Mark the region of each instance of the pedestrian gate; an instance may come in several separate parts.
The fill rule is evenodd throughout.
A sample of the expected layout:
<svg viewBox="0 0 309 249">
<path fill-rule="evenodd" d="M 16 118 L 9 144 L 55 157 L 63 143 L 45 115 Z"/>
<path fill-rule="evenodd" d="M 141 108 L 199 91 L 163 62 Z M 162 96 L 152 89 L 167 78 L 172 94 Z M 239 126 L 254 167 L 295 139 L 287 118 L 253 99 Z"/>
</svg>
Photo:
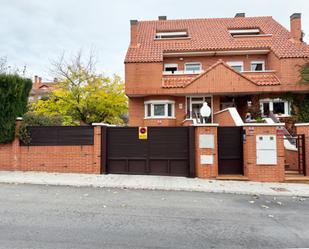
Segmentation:
<svg viewBox="0 0 309 249">
<path fill-rule="evenodd" d="M 218 158 L 219 164 L 218 166 L 219 174 L 243 174 L 243 150 L 242 131 L 243 131 L 242 127 L 218 127 Z"/>
</svg>

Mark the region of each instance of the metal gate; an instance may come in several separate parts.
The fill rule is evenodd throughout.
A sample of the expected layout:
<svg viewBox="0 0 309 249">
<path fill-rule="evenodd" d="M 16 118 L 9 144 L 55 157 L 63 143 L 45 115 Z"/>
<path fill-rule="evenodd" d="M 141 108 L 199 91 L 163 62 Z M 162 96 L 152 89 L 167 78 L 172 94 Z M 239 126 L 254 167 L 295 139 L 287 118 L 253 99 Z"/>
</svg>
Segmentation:
<svg viewBox="0 0 309 249">
<path fill-rule="evenodd" d="M 219 163 L 218 168 L 219 174 L 243 174 L 243 150 L 242 131 L 243 131 L 242 127 L 218 127 L 218 159 Z"/>
<path fill-rule="evenodd" d="M 306 155 L 305 150 L 306 152 L 305 143 L 305 135 L 297 135 L 297 141 L 296 146 L 298 150 L 298 168 L 299 174 L 307 175 L 306 174 Z"/>
<path fill-rule="evenodd" d="M 286 158 L 286 169 L 288 173 L 294 172 L 302 175 L 306 175 L 306 155 L 305 150 L 306 152 L 305 143 L 305 135 L 301 134 L 303 135 L 289 136 L 283 136 L 284 144 L 288 144 L 296 149 L 297 157 L 297 158 L 292 157 L 290 158 Z M 291 166 L 290 164 L 292 164 L 292 168 Z"/>
<path fill-rule="evenodd" d="M 148 139 L 139 139 L 138 131 L 138 127 L 106 127 L 102 129 L 102 172 L 117 174 L 131 174 L 181 176 L 195 177 L 194 162 L 194 127 L 148 127 Z"/>
</svg>

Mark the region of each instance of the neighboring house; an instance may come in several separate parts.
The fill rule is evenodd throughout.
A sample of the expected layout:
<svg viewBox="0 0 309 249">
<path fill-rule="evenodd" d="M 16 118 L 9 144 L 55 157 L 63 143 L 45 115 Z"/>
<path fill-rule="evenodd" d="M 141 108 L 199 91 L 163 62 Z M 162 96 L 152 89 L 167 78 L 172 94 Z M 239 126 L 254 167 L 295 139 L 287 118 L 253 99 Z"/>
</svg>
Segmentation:
<svg viewBox="0 0 309 249">
<path fill-rule="evenodd" d="M 34 75 L 34 79 L 32 89 L 29 96 L 29 102 L 34 102 L 45 97 L 49 97 L 48 96 L 57 83 L 57 79 L 55 77 L 54 81 L 50 82 L 51 81 L 45 81 L 43 82 L 41 77 L 35 76 Z"/>
<path fill-rule="evenodd" d="M 160 16 L 158 21 L 143 21 L 131 20 L 131 39 L 125 60 L 125 73 L 126 93 L 129 99 L 129 126 L 173 126 L 188 125 L 198 119 L 201 106 L 205 100 L 211 108 L 213 114 L 229 107 L 235 107 L 243 120 L 249 109 L 257 106 L 263 116 L 273 113 L 278 117 L 288 117 L 291 113 L 291 102 L 280 97 L 285 93 L 294 93 L 301 99 L 309 91 L 309 87 L 299 84 L 299 68 L 309 57 L 309 46 L 302 41 L 303 35 L 301 28 L 301 14 L 297 13 L 290 16 L 290 31 L 285 28 L 271 17 L 245 17 L 245 13 L 239 13 L 233 18 L 223 18 L 168 20 L 165 16 Z"/>
</svg>

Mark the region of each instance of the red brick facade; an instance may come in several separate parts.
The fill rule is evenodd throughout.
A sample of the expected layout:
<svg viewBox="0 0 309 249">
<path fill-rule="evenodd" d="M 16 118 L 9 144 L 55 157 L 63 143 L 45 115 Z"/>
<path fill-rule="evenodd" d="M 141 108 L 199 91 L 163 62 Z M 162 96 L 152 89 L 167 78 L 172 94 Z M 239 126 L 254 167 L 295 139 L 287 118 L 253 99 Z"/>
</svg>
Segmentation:
<svg viewBox="0 0 309 249">
<path fill-rule="evenodd" d="M 125 71 L 126 93 L 129 98 L 129 126 L 155 125 L 170 126 L 187 124 L 186 118 L 186 96 L 212 96 L 212 103 L 213 113 L 219 111 L 224 98 L 229 97 L 236 100 L 240 98 L 247 99 L 236 106 L 243 119 L 248 108 L 247 101 L 251 101 L 259 105 L 259 99 L 291 92 L 297 94 L 309 92 L 308 86 L 298 84 L 299 78 L 299 68 L 309 57 L 309 46 L 302 42 L 300 27 L 301 22 L 299 13 L 291 16 L 291 31 L 286 30 L 270 17 L 245 18 L 207 19 L 197 20 L 193 19 L 189 22 L 185 20 L 164 20 L 144 22 L 134 21 L 131 26 L 131 41 L 125 61 Z M 162 100 L 173 99 L 175 103 L 175 120 L 144 120 L 144 101 L 158 98 Z M 163 72 L 165 64 L 178 64 L 178 72 L 183 72 L 185 63 L 200 62 L 203 72 L 199 74 L 193 74 L 183 73 L 168 75 Z M 190 35 L 187 39 L 155 40 L 156 30 L 167 31 L 180 28 L 187 29 Z M 246 25 L 259 27 L 264 33 L 260 36 L 234 38 L 229 35 L 227 30 L 231 27 L 247 29 Z M 251 71 L 251 63 L 255 61 L 264 61 L 265 71 Z M 232 69 L 227 62 L 243 61 L 243 71 L 239 73 Z M 218 38 L 217 44 L 213 44 L 209 37 L 217 34 L 223 37 Z M 207 31 L 200 33 L 205 28 L 212 30 L 212 35 L 207 35 Z"/>
</svg>

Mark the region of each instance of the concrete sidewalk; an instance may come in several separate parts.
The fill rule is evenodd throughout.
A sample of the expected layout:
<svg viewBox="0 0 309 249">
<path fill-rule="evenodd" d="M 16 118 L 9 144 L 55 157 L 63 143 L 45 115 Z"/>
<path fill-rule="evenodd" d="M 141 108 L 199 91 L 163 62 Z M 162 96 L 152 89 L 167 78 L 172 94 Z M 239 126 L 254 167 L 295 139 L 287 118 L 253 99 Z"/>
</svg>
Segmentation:
<svg viewBox="0 0 309 249">
<path fill-rule="evenodd" d="M 157 190 L 171 190 L 194 191 L 220 193 L 245 194 L 254 195 L 292 196 L 296 196 L 309 197 L 309 185 L 305 184 L 283 183 L 264 183 L 256 182 L 234 181 L 212 180 L 208 180 L 193 178 L 158 176 L 119 175 L 97 175 L 83 174 L 61 173 L 29 172 L 21 172 L 17 171 L 13 172 L 4 171 L 0 171 L 0 183 L 23 184 L 53 185 L 60 186 L 91 187 L 122 188 Z"/>
</svg>

